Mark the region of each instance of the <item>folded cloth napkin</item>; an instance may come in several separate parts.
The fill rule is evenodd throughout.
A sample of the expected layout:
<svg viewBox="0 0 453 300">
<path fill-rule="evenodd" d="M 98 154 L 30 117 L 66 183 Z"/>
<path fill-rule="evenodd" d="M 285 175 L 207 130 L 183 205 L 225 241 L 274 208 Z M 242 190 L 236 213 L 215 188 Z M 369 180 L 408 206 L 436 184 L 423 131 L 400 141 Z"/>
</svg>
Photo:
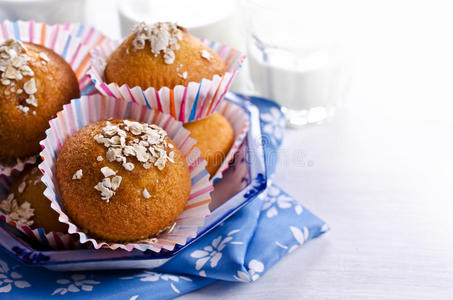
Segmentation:
<svg viewBox="0 0 453 300">
<path fill-rule="evenodd" d="M 269 182 L 269 187 L 265 192 L 194 244 L 187 248 L 161 267 L 152 271 L 147 270 L 61 273 L 49 271 L 42 268 L 32 268 L 20 264 L 0 252 L 0 298 L 5 299 L 47 299 L 51 297 L 80 298 L 139 299 L 169 299 L 203 287 L 219 280 L 243 282 L 253 282 L 259 278 L 285 255 L 291 252 L 309 240 L 318 236 L 328 230 L 328 226 L 319 218 L 314 215 L 277 186 Z M 271 154 L 276 152 L 281 144 L 284 126 L 284 120 L 276 103 L 263 99 L 251 97 L 248 99 L 259 108 L 265 149 L 266 165 L 269 175 L 275 171 L 276 161 Z"/>
</svg>

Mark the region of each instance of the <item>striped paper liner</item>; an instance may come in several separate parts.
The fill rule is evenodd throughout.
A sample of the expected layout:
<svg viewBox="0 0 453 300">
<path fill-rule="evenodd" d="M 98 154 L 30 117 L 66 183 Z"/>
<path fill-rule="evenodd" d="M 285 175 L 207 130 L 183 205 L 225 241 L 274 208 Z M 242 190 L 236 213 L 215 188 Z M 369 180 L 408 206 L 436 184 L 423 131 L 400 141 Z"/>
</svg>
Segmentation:
<svg viewBox="0 0 453 300">
<path fill-rule="evenodd" d="M 202 79 L 201 82 L 191 82 L 186 86 L 178 85 L 171 89 L 167 87 L 162 87 L 159 91 L 150 86 L 144 92 L 140 86 L 130 87 L 126 84 L 120 86 L 115 83 L 106 84 L 104 74 L 105 62 L 109 55 L 119 46 L 120 42 L 107 39 L 92 51 L 92 58 L 89 69 L 87 73 L 91 78 L 94 83 L 96 88 L 101 94 L 128 101 L 138 103 L 171 115 L 174 118 L 184 123 L 201 119 L 213 113 L 217 108 L 223 99 L 230 87 L 232 82 L 243 63 L 245 56 L 241 52 L 216 42 L 202 41 L 218 54 L 225 62 L 227 66 L 227 71 L 223 76 L 215 75 L 210 79 Z"/>
<path fill-rule="evenodd" d="M 23 226 L 19 224 L 12 220 L 9 216 L 4 214 L 0 210 L 0 219 L 24 233 L 29 237 L 41 244 L 45 246 L 49 246 L 53 249 L 60 250 L 68 250 L 73 249 L 80 248 L 80 243 L 72 236 L 67 233 L 59 232 L 48 232 L 43 228 L 35 228 L 28 226 Z M 6 199 L 9 194 L 9 190 L 13 180 L 11 176 L 0 175 L 0 201 Z"/>
<path fill-rule="evenodd" d="M 38 157 L 36 154 L 35 156 L 31 156 L 27 158 L 17 158 L 15 164 L 9 165 L 1 165 L 0 163 L 0 176 L 4 175 L 5 176 L 10 176 L 12 175 L 16 172 L 20 172 L 24 170 L 25 166 L 31 164 L 35 164 L 37 161 Z"/>
<path fill-rule="evenodd" d="M 69 233 L 78 234 L 80 243 L 92 244 L 95 249 L 103 247 L 113 249 L 123 249 L 129 251 L 136 249 L 143 251 L 148 250 L 158 252 L 162 249 L 171 250 L 177 245 L 184 245 L 188 238 L 196 237 L 198 227 L 204 224 L 204 218 L 210 214 L 208 205 L 211 201 L 210 192 L 214 189 L 209 180 L 209 175 L 205 169 L 206 162 L 200 158 L 200 151 L 195 146 L 195 141 L 189 136 L 190 132 L 182 127 L 182 123 L 173 119 L 170 115 L 143 106 L 98 94 L 81 97 L 64 106 L 63 110 L 57 114 L 56 118 L 50 121 L 50 127 L 46 132 L 46 137 L 41 143 L 43 150 L 40 154 L 43 161 L 39 166 L 44 175 L 41 180 L 46 184 L 47 188 L 44 193 L 52 202 L 51 207 L 59 213 L 59 220 L 69 225 Z M 190 196 L 184 210 L 175 220 L 176 226 L 170 233 L 160 234 L 156 238 L 133 243 L 122 244 L 99 241 L 87 235 L 71 222 L 61 206 L 55 173 L 55 165 L 59 150 L 64 143 L 67 137 L 71 136 L 87 124 L 110 117 L 117 118 L 128 118 L 147 123 L 157 124 L 167 131 L 168 135 L 175 143 L 186 158 L 190 170 L 192 183 Z"/>
<path fill-rule="evenodd" d="M 249 127 L 249 117 L 247 113 L 239 106 L 231 102 L 227 101 L 223 101 L 218 108 L 218 112 L 226 118 L 233 128 L 234 132 L 234 140 L 233 144 L 216 173 L 211 177 L 211 181 L 215 182 L 219 180 L 223 177 L 223 173 L 228 170 L 230 161 L 233 159 L 235 154 L 238 150 L 244 139 L 247 134 Z"/>
<path fill-rule="evenodd" d="M 72 68 L 79 82 L 79 87 L 82 94 L 87 94 L 96 90 L 87 74 L 88 64 L 91 58 L 90 51 L 101 43 L 105 39 L 104 35 L 92 27 L 89 27 L 82 24 L 74 24 L 70 23 L 51 25 L 33 21 L 13 21 L 5 20 L 0 25 L 0 43 L 8 39 L 14 39 L 41 45 L 52 50 L 63 57 Z M 36 158 L 32 159 L 23 159 L 15 165 L 9 166 L 4 166 L 0 165 L 0 173 L 8 176 L 15 170 L 22 171 L 25 165 L 36 162 Z"/>
</svg>

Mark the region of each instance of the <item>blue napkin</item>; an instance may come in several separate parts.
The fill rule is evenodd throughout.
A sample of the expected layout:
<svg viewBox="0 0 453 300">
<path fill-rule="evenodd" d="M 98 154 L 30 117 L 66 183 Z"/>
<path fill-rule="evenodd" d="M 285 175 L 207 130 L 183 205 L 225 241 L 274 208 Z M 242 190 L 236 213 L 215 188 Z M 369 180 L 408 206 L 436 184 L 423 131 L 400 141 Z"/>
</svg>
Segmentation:
<svg viewBox="0 0 453 300">
<path fill-rule="evenodd" d="M 328 230 L 327 224 L 274 184 L 270 184 L 265 192 L 223 223 L 161 267 L 152 271 L 143 270 L 125 271 L 59 273 L 40 268 L 34 268 L 21 265 L 4 253 L 0 253 L 0 299 L 36 299 L 61 298 L 84 299 L 88 297 L 98 298 L 107 297 L 111 299 L 170 299 L 208 285 L 218 280 L 242 282 L 252 282 L 258 279 L 280 259 L 305 243 Z M 280 146 L 283 137 L 284 121 L 277 103 L 251 96 L 249 100 L 259 107 L 268 174 L 273 174 L 277 163 L 274 155 Z"/>
</svg>

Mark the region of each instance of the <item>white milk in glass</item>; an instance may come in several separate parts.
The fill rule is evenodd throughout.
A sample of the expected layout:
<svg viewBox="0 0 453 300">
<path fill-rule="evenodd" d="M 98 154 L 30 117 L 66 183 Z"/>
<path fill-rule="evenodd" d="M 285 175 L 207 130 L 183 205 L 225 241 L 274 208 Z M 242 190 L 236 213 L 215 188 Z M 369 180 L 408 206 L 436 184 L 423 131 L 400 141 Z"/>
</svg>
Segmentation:
<svg viewBox="0 0 453 300">
<path fill-rule="evenodd" d="M 337 105 L 342 101 L 346 91 L 349 77 L 347 73 L 347 65 L 341 50 L 337 47 L 326 47 L 315 49 L 287 49 L 267 46 L 252 40 L 248 50 L 248 57 L 251 75 L 254 86 L 258 93 L 266 98 L 274 100 L 281 104 L 290 124 L 295 125 L 303 125 L 307 123 L 314 123 L 322 121 L 333 114 Z"/>
<path fill-rule="evenodd" d="M 335 16 L 328 7 L 333 7 L 334 2 L 303 0 L 299 1 L 279 0 L 245 0 L 245 7 L 244 21 L 247 29 L 247 44 L 248 60 L 252 82 L 256 93 L 262 96 L 276 101 L 282 105 L 282 109 L 290 125 L 302 125 L 320 122 L 333 114 L 337 106 L 343 99 L 348 86 L 350 63 L 339 40 L 341 35 L 340 22 L 335 21 Z"/>
</svg>

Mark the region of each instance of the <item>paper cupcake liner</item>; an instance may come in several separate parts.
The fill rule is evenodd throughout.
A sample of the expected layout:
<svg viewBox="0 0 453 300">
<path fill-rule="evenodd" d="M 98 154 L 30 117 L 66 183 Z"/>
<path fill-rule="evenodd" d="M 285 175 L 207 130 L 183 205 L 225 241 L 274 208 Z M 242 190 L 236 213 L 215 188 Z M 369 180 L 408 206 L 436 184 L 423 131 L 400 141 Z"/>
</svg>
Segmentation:
<svg viewBox="0 0 453 300">
<path fill-rule="evenodd" d="M 87 74 L 88 64 L 91 58 L 90 51 L 102 42 L 106 38 L 103 34 L 91 27 L 86 26 L 82 24 L 73 24 L 71 23 L 51 25 L 33 21 L 13 21 L 5 20 L 0 25 L 0 42 L 11 38 L 22 41 L 38 44 L 52 50 L 63 57 L 72 68 L 79 82 L 79 87 L 82 94 L 87 94 L 96 90 Z M 14 170 L 22 171 L 25 165 L 36 163 L 36 158 L 18 160 L 16 165 L 9 166 L 0 164 L 0 174 L 9 176 Z"/>
<path fill-rule="evenodd" d="M 38 161 L 38 157 L 39 156 L 35 155 L 27 158 L 17 158 L 14 164 L 10 165 L 4 164 L 0 164 L 0 176 L 4 175 L 5 176 L 9 176 L 14 175 L 15 172 L 19 172 L 23 171 L 26 165 L 34 164 Z"/>
<path fill-rule="evenodd" d="M 33 228 L 29 226 L 23 226 L 17 223 L 13 220 L 7 215 L 0 211 L 0 220 L 1 220 L 7 223 L 11 226 L 19 230 L 32 239 L 45 246 L 49 246 L 53 249 L 61 250 L 65 249 L 66 250 L 79 248 L 80 244 L 74 237 L 67 233 L 59 232 L 48 232 L 43 228 Z M 0 175 L 0 202 L 7 198 L 9 194 L 9 190 L 13 180 L 11 176 Z"/>
<path fill-rule="evenodd" d="M 44 193 L 51 201 L 51 207 L 59 213 L 59 221 L 69 225 L 69 233 L 78 234 L 80 243 L 93 245 L 95 249 L 106 247 L 112 249 L 123 249 L 129 251 L 136 249 L 143 251 L 148 250 L 158 252 L 162 249 L 173 250 L 176 245 L 184 245 L 188 238 L 195 238 L 199 226 L 203 225 L 205 217 L 210 214 L 208 205 L 211 201 L 210 192 L 214 189 L 209 180 L 209 175 L 205 169 L 206 162 L 200 158 L 200 151 L 194 147 L 196 141 L 190 137 L 190 132 L 182 127 L 182 123 L 173 119 L 170 115 L 155 110 L 151 110 L 144 106 L 97 94 L 86 96 L 72 100 L 70 104 L 65 105 L 62 112 L 58 113 L 56 118 L 50 121 L 50 127 L 46 132 L 46 137 L 41 143 L 43 150 L 40 154 L 43 161 L 39 166 L 44 175 L 41 180 L 46 184 L 47 188 Z M 189 199 L 182 213 L 176 218 L 174 229 L 170 232 L 157 235 L 156 239 L 124 244 L 99 241 L 90 237 L 69 220 L 61 205 L 55 174 L 55 166 L 58 153 L 65 140 L 87 124 L 110 117 L 117 118 L 128 118 L 147 123 L 157 124 L 167 131 L 168 135 L 175 143 L 184 155 L 189 166 L 192 186 Z"/>
<path fill-rule="evenodd" d="M 215 182 L 219 180 L 223 177 L 223 173 L 228 169 L 231 161 L 238 150 L 244 139 L 247 134 L 249 127 L 249 117 L 245 111 L 239 106 L 231 102 L 227 101 L 223 101 L 218 108 L 218 112 L 226 118 L 233 128 L 234 132 L 234 140 L 233 144 L 216 173 L 211 177 L 211 181 Z"/>
<path fill-rule="evenodd" d="M 143 91 L 141 87 L 130 87 L 126 84 L 120 86 L 115 83 L 106 84 L 104 74 L 105 62 L 109 55 L 119 46 L 120 42 L 107 39 L 92 51 L 92 58 L 89 69 L 87 73 L 91 78 L 96 88 L 101 94 L 128 101 L 135 102 L 171 115 L 175 119 L 184 123 L 201 119 L 213 113 L 224 98 L 240 68 L 245 58 L 242 53 L 217 42 L 202 41 L 209 47 L 217 53 L 225 62 L 227 66 L 227 71 L 223 76 L 215 75 L 210 79 L 204 79 L 200 82 L 191 82 L 186 86 L 179 85 L 171 89 L 167 87 L 163 87 L 158 90 L 150 87 Z"/>
</svg>

